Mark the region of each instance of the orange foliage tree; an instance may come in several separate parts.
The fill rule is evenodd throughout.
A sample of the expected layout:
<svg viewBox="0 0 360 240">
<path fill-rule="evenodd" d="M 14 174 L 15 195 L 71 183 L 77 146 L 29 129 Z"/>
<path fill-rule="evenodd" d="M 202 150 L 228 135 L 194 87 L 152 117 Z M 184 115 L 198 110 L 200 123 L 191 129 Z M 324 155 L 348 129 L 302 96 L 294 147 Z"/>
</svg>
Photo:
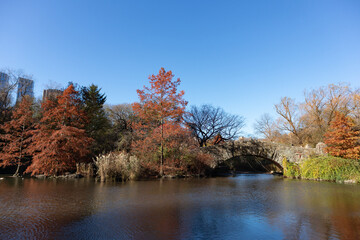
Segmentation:
<svg viewBox="0 0 360 240">
<path fill-rule="evenodd" d="M 162 67 L 157 75 L 152 75 L 149 77 L 150 87 L 146 87 L 142 90 L 137 90 L 140 101 L 141 102 L 133 104 L 133 111 L 139 119 L 139 122 L 134 125 L 134 129 L 138 137 L 137 142 L 134 143 L 134 147 L 139 150 L 138 146 L 142 140 L 146 142 L 151 141 L 155 147 L 159 142 L 160 152 L 159 156 L 160 160 L 160 175 L 163 175 L 164 155 L 165 144 L 167 144 L 167 131 L 170 126 L 181 125 L 182 119 L 187 102 L 183 99 L 184 91 L 177 92 L 179 91 L 177 89 L 180 83 L 180 79 L 173 80 L 174 76 L 171 71 L 166 72 Z"/>
<path fill-rule="evenodd" d="M 163 125 L 163 135 L 161 133 L 161 128 L 160 126 L 150 131 L 143 132 L 143 135 L 139 136 L 139 132 L 137 130 L 137 140 L 132 143 L 132 151 L 141 159 L 146 159 L 147 161 L 142 163 L 145 168 L 152 170 L 151 172 L 159 170 L 151 163 L 158 161 L 162 153 L 165 160 L 163 168 L 167 174 L 189 174 L 187 173 L 205 175 L 209 167 L 212 163 L 212 157 L 208 154 L 202 152 L 197 143 L 190 130 L 175 122 L 168 122 Z M 161 146 L 161 136 L 163 136 L 163 151 L 159 151 L 159 146 Z"/>
<path fill-rule="evenodd" d="M 333 121 L 332 121 L 328 130 L 325 134 L 325 142 L 327 145 L 327 150 L 330 154 L 334 156 L 347 158 L 354 159 L 360 159 L 360 147 L 359 143 L 360 137 L 360 131 L 354 128 L 355 125 L 353 119 L 349 117 L 347 117 L 342 113 L 337 112 Z"/>
<path fill-rule="evenodd" d="M 30 147 L 29 147 L 32 140 L 32 136 L 34 128 L 34 123 L 32 105 L 32 99 L 26 95 L 19 104 L 18 104 L 13 112 L 11 120 L 3 125 L 2 128 L 5 134 L 2 135 L 2 152 L 0 152 L 0 166 L 18 165 L 14 176 L 18 176 L 19 172 L 20 166 L 29 160 Z"/>
<path fill-rule="evenodd" d="M 83 160 L 89 152 L 88 148 L 93 140 L 87 136 L 84 127 L 86 120 L 85 113 L 81 109 L 79 95 L 74 89 L 73 85 L 70 85 L 56 101 L 47 100 L 42 106 L 42 117 L 33 138 L 34 142 L 32 146 L 33 154 L 33 159 L 32 164 L 25 170 L 32 173 L 32 175 L 37 174 L 55 175 L 74 170 L 77 162 Z"/>
</svg>

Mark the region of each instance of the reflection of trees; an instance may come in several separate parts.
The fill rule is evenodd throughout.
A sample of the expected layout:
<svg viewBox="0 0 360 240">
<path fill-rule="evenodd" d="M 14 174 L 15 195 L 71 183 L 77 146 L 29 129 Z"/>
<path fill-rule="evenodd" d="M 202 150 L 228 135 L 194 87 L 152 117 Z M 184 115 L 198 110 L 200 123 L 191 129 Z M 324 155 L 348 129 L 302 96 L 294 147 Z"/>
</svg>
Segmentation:
<svg viewBox="0 0 360 240">
<path fill-rule="evenodd" d="M 360 198 L 360 192 L 356 191 L 359 186 L 351 186 L 325 182 L 300 181 L 290 180 L 286 180 L 281 183 L 275 191 L 279 195 L 278 202 L 279 206 L 278 211 L 271 211 L 272 214 L 268 216 L 270 222 L 282 230 L 286 239 L 333 239 L 355 239 L 360 233 L 360 225 L 359 216 L 351 214 L 360 212 L 360 205 L 357 203 Z"/>
<path fill-rule="evenodd" d="M 91 214 L 94 211 L 92 202 L 88 200 L 93 198 L 92 194 L 93 188 L 88 185 L 93 185 L 93 180 L 87 183 L 86 179 L 82 179 L 81 183 L 70 180 L 69 181 L 49 180 L 43 181 L 34 179 L 8 178 L 0 186 L 0 239 L 21 239 L 25 237 L 33 239 L 52 239 L 51 234 L 55 232 L 60 228 L 87 215 Z"/>
<path fill-rule="evenodd" d="M 0 239 L 19 238 L 26 235 L 30 238 L 45 239 L 55 238 L 70 239 L 74 237 L 81 239 L 98 239 L 102 238 L 113 239 L 217 239 L 270 239 L 355 239 L 360 233 L 359 205 L 360 193 L 357 186 L 344 185 L 321 182 L 285 180 L 267 175 L 241 175 L 235 178 L 190 179 L 117 183 L 106 183 L 95 184 L 85 179 L 78 181 L 60 181 L 27 179 L 23 180 L 16 178 L 0 182 Z"/>
</svg>

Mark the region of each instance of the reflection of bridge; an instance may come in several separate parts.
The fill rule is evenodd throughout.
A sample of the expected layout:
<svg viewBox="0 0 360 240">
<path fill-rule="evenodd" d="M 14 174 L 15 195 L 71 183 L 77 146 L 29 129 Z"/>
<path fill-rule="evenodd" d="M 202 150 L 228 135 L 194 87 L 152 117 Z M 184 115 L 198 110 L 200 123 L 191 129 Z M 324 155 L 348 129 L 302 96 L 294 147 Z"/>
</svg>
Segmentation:
<svg viewBox="0 0 360 240">
<path fill-rule="evenodd" d="M 243 140 L 238 140 L 204 148 L 205 151 L 213 156 L 215 161 L 215 166 L 222 162 L 226 161 L 235 157 L 248 156 L 253 156 L 262 158 L 267 159 L 272 161 L 278 166 L 282 167 L 284 157 L 290 162 L 299 163 L 308 157 L 312 155 L 324 155 L 324 150 L 325 144 L 321 143 L 317 144 L 316 148 L 301 147 L 289 146 L 276 143 L 258 140 L 250 139 L 241 139 Z"/>
</svg>

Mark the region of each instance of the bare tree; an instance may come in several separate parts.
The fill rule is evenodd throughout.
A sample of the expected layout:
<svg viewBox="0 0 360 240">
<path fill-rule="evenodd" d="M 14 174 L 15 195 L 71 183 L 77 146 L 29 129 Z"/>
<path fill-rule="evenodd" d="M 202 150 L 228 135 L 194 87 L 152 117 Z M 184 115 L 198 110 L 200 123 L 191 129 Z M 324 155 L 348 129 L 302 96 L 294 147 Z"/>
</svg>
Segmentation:
<svg viewBox="0 0 360 240">
<path fill-rule="evenodd" d="M 325 133 L 327 131 L 337 112 L 353 117 L 356 122 L 360 124 L 359 115 L 359 108 L 360 104 L 359 99 L 359 89 L 352 89 L 349 84 L 337 83 L 304 92 L 305 100 L 302 104 L 297 104 L 293 99 L 286 97 L 282 98 L 279 104 L 275 104 L 275 110 L 279 116 L 278 123 L 279 129 L 286 132 L 289 139 L 283 138 L 285 140 L 297 144 L 303 144 L 305 143 L 314 145 L 322 141 Z M 262 120 L 261 125 L 266 124 Z M 293 141 L 294 137 L 295 137 L 297 141 Z"/>
<path fill-rule="evenodd" d="M 326 106 L 327 104 L 326 100 L 327 96 L 327 90 L 323 87 L 318 88 L 320 89 L 316 89 L 309 92 L 308 91 L 304 91 L 305 101 L 301 106 L 304 111 L 304 113 L 301 117 L 303 124 L 304 122 L 306 132 L 307 132 L 311 142 L 315 143 L 322 141 L 324 133 L 326 132 L 327 126 Z"/>
<path fill-rule="evenodd" d="M 360 88 L 354 90 L 351 96 L 351 114 L 355 121 L 356 125 L 360 128 Z"/>
<path fill-rule="evenodd" d="M 117 126 L 118 128 L 125 129 L 130 129 L 131 127 L 132 122 L 135 116 L 133 112 L 131 104 L 128 104 L 124 103 L 126 104 L 109 105 L 105 106 L 105 110 L 108 117 L 112 123 L 112 124 Z"/>
<path fill-rule="evenodd" d="M 326 132 L 329 127 L 331 122 L 334 118 L 336 112 L 340 112 L 346 115 L 353 115 L 354 109 L 354 99 L 353 97 L 354 93 L 352 93 L 349 85 L 345 84 L 330 84 L 326 87 L 322 87 L 309 91 L 305 91 L 304 95 L 305 97 L 305 102 L 301 106 L 304 111 L 301 117 L 304 127 L 304 133 L 305 131 L 308 139 L 307 142 L 314 144 L 323 140 L 324 133 Z"/>
<path fill-rule="evenodd" d="M 189 113 L 185 117 L 185 122 L 193 132 L 200 146 L 206 146 L 208 141 L 219 135 L 223 140 L 227 140 L 234 139 L 238 136 L 241 130 L 244 126 L 244 118 L 241 116 L 233 115 L 225 112 L 222 108 L 218 107 L 214 107 L 210 105 L 203 105 L 199 107 L 192 106 Z"/>
<path fill-rule="evenodd" d="M 275 105 L 275 109 L 277 113 L 280 116 L 279 121 L 279 125 L 280 129 L 290 133 L 294 135 L 297 139 L 299 144 L 302 144 L 302 137 L 300 133 L 301 129 L 301 118 L 300 120 L 298 109 L 299 111 L 299 106 L 295 103 L 294 99 L 289 98 L 287 97 L 283 97 L 280 102 L 280 103 Z"/>
<path fill-rule="evenodd" d="M 29 75 L 25 75 L 22 70 L 2 69 L 4 70 L 0 70 L 1 73 L 5 74 L 6 78 L 6 79 L 1 86 L 0 91 L 0 123 L 4 123 L 5 121 L 9 120 L 11 112 L 11 110 L 13 106 L 13 99 L 12 99 L 14 91 L 15 91 L 18 85 L 19 78 L 23 77 L 24 78 L 31 78 L 33 77 Z"/>
<path fill-rule="evenodd" d="M 107 117 L 110 121 L 112 125 L 115 141 L 116 148 L 119 150 L 124 150 L 129 151 L 131 146 L 132 138 L 132 131 L 133 133 L 132 125 L 135 120 L 135 116 L 131 104 L 120 104 L 116 105 L 109 105 L 105 106 L 105 110 Z"/>
<path fill-rule="evenodd" d="M 330 84 L 329 86 L 328 84 L 326 99 L 325 111 L 327 123 L 327 127 L 329 127 L 331 122 L 334 118 L 336 112 L 340 112 L 344 114 L 344 115 L 348 115 L 350 112 L 351 97 L 351 93 L 349 85 L 343 84 Z"/>
<path fill-rule="evenodd" d="M 254 128 L 256 132 L 257 133 L 261 135 L 266 139 L 272 141 L 274 141 L 276 137 L 280 135 L 279 131 L 277 130 L 277 126 L 273 119 L 268 113 L 261 115 L 260 119 L 255 121 Z"/>
</svg>

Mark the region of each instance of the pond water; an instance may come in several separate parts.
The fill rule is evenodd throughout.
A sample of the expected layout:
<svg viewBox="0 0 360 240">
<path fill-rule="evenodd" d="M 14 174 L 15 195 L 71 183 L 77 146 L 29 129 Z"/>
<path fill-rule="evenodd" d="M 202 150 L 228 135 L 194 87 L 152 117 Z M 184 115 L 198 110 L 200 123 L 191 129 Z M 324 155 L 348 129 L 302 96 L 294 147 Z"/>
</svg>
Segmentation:
<svg viewBox="0 0 360 240">
<path fill-rule="evenodd" d="M 360 186 L 310 181 L 289 180 L 265 174 L 242 174 L 234 177 L 201 179 L 188 179 L 145 181 L 122 183 L 97 183 L 92 179 L 68 180 L 47 180 L 12 178 L 0 179 L 0 239 L 360 239 Z"/>
</svg>

